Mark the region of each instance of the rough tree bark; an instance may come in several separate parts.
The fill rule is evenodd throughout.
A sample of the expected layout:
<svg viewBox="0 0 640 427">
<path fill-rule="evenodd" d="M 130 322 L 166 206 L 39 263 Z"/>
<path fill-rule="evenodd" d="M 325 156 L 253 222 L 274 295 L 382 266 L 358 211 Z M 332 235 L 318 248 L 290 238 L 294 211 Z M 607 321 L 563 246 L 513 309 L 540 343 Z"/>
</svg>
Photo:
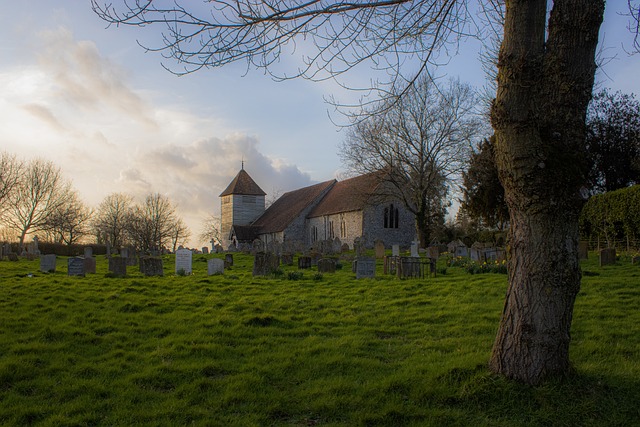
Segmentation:
<svg viewBox="0 0 640 427">
<path fill-rule="evenodd" d="M 580 287 L 581 274 L 578 261 L 578 216 L 584 200 L 581 189 L 585 179 L 586 167 L 584 143 L 586 109 L 591 96 L 595 70 L 595 53 L 605 0 L 555 0 L 547 24 L 547 0 L 511 0 L 506 2 L 504 36 L 499 55 L 498 91 L 492 109 L 492 121 L 496 137 L 496 160 L 510 214 L 508 258 L 509 266 L 509 284 L 505 304 L 490 363 L 492 371 L 529 384 L 537 384 L 548 376 L 565 374 L 570 370 L 569 355 L 570 329 L 574 302 Z"/>
</svg>

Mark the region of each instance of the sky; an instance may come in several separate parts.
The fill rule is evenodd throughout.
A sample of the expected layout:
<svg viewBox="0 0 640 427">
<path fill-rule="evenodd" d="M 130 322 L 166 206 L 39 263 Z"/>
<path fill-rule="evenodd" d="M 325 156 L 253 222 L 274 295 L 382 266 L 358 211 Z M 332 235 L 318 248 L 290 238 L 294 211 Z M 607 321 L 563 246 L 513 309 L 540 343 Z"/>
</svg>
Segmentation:
<svg viewBox="0 0 640 427">
<path fill-rule="evenodd" d="M 192 231 L 190 246 L 199 247 L 198 238 L 203 218 L 220 213 L 219 195 L 238 172 L 243 161 L 247 171 L 266 192 L 268 200 L 287 191 L 340 176 L 343 172 L 338 154 L 338 148 L 346 133 L 333 122 L 341 120 L 324 100 L 332 95 L 343 101 L 354 101 L 356 96 L 332 82 L 316 83 L 304 80 L 277 82 L 257 71 L 247 72 L 240 64 L 178 77 L 166 71 L 161 64 L 173 65 L 156 53 L 144 51 L 137 42 L 155 42 L 162 28 L 107 27 L 92 11 L 89 0 L 40 0 L 18 1 L 0 0 L 0 151 L 6 151 L 26 160 L 38 157 L 54 162 L 88 205 L 95 208 L 110 193 L 128 193 L 141 202 L 146 195 L 158 192 L 169 198 Z M 599 86 L 640 95 L 640 55 L 628 56 L 632 39 L 626 28 L 627 20 L 618 14 L 623 11 L 627 1 L 608 1 L 600 42 L 602 63 L 597 76 Z M 469 41 L 461 46 L 460 54 L 440 72 L 479 87 L 484 84 L 484 75 L 476 58 L 476 43 Z M 348 78 L 366 85 L 374 75 L 361 70 Z"/>
</svg>

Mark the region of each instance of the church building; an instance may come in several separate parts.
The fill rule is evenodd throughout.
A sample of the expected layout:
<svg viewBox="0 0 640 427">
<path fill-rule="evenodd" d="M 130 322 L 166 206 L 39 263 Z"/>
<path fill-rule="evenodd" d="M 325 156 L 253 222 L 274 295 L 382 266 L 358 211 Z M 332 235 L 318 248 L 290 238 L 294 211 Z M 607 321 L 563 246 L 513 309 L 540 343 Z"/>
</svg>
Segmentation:
<svg viewBox="0 0 640 427">
<path fill-rule="evenodd" d="M 357 237 L 368 247 L 372 247 L 375 241 L 380 240 L 388 247 L 394 244 L 409 246 L 416 235 L 415 218 L 399 200 L 382 195 L 381 188 L 384 184 L 376 172 L 340 181 L 334 179 L 285 193 L 265 210 L 265 193 L 243 168 L 221 194 L 221 227 L 222 245 L 226 249 L 259 239 L 266 243 L 277 241 L 293 243 L 303 248 L 312 247 L 317 241 L 339 241 L 352 247 Z"/>
</svg>

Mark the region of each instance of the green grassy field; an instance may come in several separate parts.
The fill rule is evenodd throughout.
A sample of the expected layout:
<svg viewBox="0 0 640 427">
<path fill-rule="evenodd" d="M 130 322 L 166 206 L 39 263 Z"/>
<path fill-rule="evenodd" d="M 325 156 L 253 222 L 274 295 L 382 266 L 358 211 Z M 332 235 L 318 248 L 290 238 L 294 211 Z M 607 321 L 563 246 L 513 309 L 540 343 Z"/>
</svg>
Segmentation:
<svg viewBox="0 0 640 427">
<path fill-rule="evenodd" d="M 401 280 L 383 274 L 379 265 L 376 279 L 356 280 L 349 266 L 320 278 L 311 270 L 293 281 L 287 271 L 274 278 L 251 278 L 251 257 L 235 254 L 235 267 L 218 276 L 207 276 L 205 256 L 194 256 L 194 275 L 181 277 L 173 275 L 173 259 L 165 256 L 165 278 L 145 278 L 132 266 L 128 278 L 108 278 L 106 259 L 98 257 L 98 274 L 80 278 L 66 276 L 66 259 L 59 259 L 56 274 L 39 273 L 39 261 L 0 262 L 0 425 L 82 426 L 87 425 L 340 426 L 550 426 L 640 425 L 640 267 L 622 259 L 616 266 L 599 268 L 594 258 L 582 264 L 585 275 L 575 308 L 571 357 L 576 371 L 567 378 L 531 388 L 490 375 L 486 367 L 507 288 L 505 274 L 470 274 L 455 266 L 436 278 Z"/>
</svg>

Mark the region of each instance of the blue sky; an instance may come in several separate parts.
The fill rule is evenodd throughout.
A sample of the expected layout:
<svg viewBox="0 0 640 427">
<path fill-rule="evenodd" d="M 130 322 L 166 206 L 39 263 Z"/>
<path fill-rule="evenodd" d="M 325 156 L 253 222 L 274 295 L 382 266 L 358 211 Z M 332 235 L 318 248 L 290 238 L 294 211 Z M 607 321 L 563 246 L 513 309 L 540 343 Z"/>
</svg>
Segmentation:
<svg viewBox="0 0 640 427">
<path fill-rule="evenodd" d="M 26 159 L 38 156 L 56 162 L 89 206 L 97 206 L 106 195 L 115 192 L 129 193 L 140 199 L 153 191 L 164 194 L 177 204 L 181 215 L 197 236 L 202 218 L 219 212 L 219 194 L 236 174 L 243 158 L 247 170 L 270 196 L 302 186 L 336 177 L 341 172 L 337 149 L 344 136 L 329 118 L 324 98 L 333 95 L 344 101 L 353 101 L 356 95 L 343 90 L 333 82 L 316 83 L 300 80 L 277 83 L 259 72 L 246 72 L 241 64 L 176 78 L 161 67 L 162 57 L 156 53 L 146 53 L 137 45 L 137 40 L 154 43 L 161 28 L 108 28 L 91 10 L 89 1 L 67 0 L 4 1 L 0 18 L 0 148 Z M 640 95 L 640 55 L 628 56 L 624 50 L 632 40 L 626 29 L 626 18 L 618 16 L 627 2 L 610 0 L 601 34 L 604 62 L 597 79 L 602 86 Z M 443 72 L 476 86 L 482 86 L 484 76 L 476 59 L 474 42 L 468 42 Z M 373 75 L 361 70 L 348 78 L 366 85 Z"/>
</svg>

